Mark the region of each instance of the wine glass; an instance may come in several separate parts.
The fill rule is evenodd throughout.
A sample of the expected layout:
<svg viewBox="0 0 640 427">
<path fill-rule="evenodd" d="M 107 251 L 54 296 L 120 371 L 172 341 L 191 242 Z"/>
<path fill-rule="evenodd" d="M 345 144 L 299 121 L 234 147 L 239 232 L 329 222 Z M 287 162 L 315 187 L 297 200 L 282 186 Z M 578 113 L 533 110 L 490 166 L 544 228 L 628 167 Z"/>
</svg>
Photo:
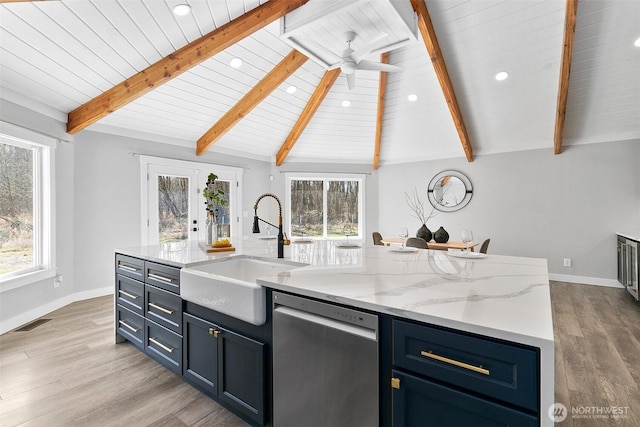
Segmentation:
<svg viewBox="0 0 640 427">
<path fill-rule="evenodd" d="M 343 233 L 346 237 L 347 239 L 347 243 L 349 237 L 352 233 L 352 228 L 351 224 L 348 224 L 343 227 Z"/>
<path fill-rule="evenodd" d="M 399 237 L 403 239 L 402 243 L 402 247 L 404 247 L 406 240 L 408 237 L 408 230 L 406 227 L 402 227 L 400 228 Z"/>
<path fill-rule="evenodd" d="M 469 243 L 473 241 L 473 234 L 471 230 L 462 230 L 462 240 L 465 244 L 465 251 L 468 252 L 469 250 Z"/>
</svg>

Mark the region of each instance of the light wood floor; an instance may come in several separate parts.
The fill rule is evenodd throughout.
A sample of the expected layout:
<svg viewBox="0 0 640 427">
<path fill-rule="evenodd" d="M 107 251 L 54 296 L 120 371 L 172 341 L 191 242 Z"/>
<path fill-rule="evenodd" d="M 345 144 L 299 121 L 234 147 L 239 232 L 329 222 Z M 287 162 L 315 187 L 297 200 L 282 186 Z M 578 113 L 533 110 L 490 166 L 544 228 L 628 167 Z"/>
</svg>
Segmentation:
<svg viewBox="0 0 640 427">
<path fill-rule="evenodd" d="M 0 426 L 221 426 L 246 426 L 244 422 L 127 343 L 115 345 L 113 333 L 113 303 L 111 297 L 102 297 L 71 304 L 44 317 L 52 320 L 28 332 L 13 331 L 0 336 Z M 640 306 L 622 289 L 552 282 L 551 291 L 556 345 L 555 400 L 569 408 L 608 408 L 614 406 L 626 410 L 625 418 L 573 418 L 571 414 L 558 426 L 640 426 Z"/>
<path fill-rule="evenodd" d="M 640 423 L 640 306 L 624 289 L 555 282 L 551 282 L 551 297 L 554 321 L 555 347 L 555 401 L 565 405 L 571 413 L 573 406 L 585 415 L 587 410 L 607 410 L 611 407 L 618 407 L 618 411 L 626 412 L 625 416 L 618 419 L 593 417 L 580 419 L 581 413 L 574 416 L 570 414 L 564 422 L 557 424 L 563 427 L 580 426 L 604 426 L 617 425 L 639 427 Z"/>
</svg>

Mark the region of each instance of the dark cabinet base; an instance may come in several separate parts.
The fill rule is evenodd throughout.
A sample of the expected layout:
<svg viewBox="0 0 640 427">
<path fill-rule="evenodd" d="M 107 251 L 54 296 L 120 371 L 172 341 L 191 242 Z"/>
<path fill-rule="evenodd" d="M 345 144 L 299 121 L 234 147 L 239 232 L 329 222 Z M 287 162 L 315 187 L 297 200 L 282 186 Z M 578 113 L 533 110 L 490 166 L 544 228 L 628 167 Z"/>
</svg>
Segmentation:
<svg viewBox="0 0 640 427">
<path fill-rule="evenodd" d="M 416 427 L 448 427 L 471 426 L 511 426 L 532 427 L 540 425 L 538 418 L 528 414 L 439 384 L 394 370 L 392 375 L 399 380 L 399 388 L 394 389 L 392 395 L 393 426 Z"/>
<path fill-rule="evenodd" d="M 228 330 L 214 323 L 184 312 L 184 329 L 183 378 L 216 400 L 235 410 L 235 412 L 254 423 L 264 425 L 266 421 L 265 362 L 265 344 Z"/>
</svg>

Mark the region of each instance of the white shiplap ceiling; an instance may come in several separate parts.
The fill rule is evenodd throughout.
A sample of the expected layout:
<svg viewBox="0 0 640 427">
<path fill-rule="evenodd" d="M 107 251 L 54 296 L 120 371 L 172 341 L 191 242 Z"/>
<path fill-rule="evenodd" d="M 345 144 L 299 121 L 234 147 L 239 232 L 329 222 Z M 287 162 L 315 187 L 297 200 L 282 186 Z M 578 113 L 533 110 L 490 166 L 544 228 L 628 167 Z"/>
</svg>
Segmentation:
<svg viewBox="0 0 640 427">
<path fill-rule="evenodd" d="M 257 0 L 63 0 L 0 4 L 0 97 L 66 121 L 66 114 L 190 42 L 266 2 Z M 565 0 L 430 0 L 426 1 L 475 155 L 545 147 L 552 154 L 565 9 Z M 633 44 L 640 36 L 640 0 L 579 1 L 563 146 L 640 138 L 640 49 Z M 280 22 L 273 23 L 210 59 L 93 124 L 86 129 L 160 141 L 195 148 L 195 142 L 292 49 L 280 36 Z M 389 63 L 403 67 L 404 71 L 388 75 L 380 157 L 380 164 L 465 156 L 423 40 L 418 33 L 416 41 L 390 52 Z M 379 73 L 357 71 L 357 88 L 349 92 L 344 76 L 340 76 L 285 161 L 323 161 L 372 164 L 373 159 Z M 209 149 L 213 151 L 273 161 L 325 70 L 311 59 Z M 371 27 L 370 10 L 350 11 L 350 19 L 332 18 L 320 30 L 314 43 L 333 50 L 345 31 L 351 29 L 366 36 L 357 38 L 351 46 L 357 50 L 379 30 Z M 170 11 L 177 3 L 190 3 L 193 13 L 179 18 Z M 235 56 L 244 60 L 241 69 L 231 69 L 228 61 Z M 495 82 L 494 73 L 505 70 L 511 75 L 505 82 Z M 392 0 L 400 10 L 410 7 L 410 0 Z M 346 22 L 355 22 L 362 28 L 344 28 Z M 284 91 L 291 84 L 298 88 L 293 95 Z M 411 92 L 419 97 L 414 103 L 406 99 Z M 341 107 L 342 100 L 351 100 L 351 107 Z M 366 59 L 379 61 L 378 54 Z"/>
</svg>

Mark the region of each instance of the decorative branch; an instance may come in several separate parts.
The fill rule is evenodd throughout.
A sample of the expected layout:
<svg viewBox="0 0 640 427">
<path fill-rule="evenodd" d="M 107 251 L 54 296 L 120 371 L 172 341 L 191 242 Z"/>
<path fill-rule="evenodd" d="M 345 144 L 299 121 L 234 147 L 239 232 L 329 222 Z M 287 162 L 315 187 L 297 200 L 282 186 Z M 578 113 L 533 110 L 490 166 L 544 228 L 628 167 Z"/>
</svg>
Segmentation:
<svg viewBox="0 0 640 427">
<path fill-rule="evenodd" d="M 413 214 L 411 215 L 419 220 L 422 224 L 426 224 L 429 219 L 438 214 L 434 206 L 431 211 L 427 216 L 425 213 L 425 202 L 421 200 L 418 192 L 416 188 L 414 188 L 413 193 L 409 194 L 405 191 L 405 198 L 406 202 Z"/>
</svg>

